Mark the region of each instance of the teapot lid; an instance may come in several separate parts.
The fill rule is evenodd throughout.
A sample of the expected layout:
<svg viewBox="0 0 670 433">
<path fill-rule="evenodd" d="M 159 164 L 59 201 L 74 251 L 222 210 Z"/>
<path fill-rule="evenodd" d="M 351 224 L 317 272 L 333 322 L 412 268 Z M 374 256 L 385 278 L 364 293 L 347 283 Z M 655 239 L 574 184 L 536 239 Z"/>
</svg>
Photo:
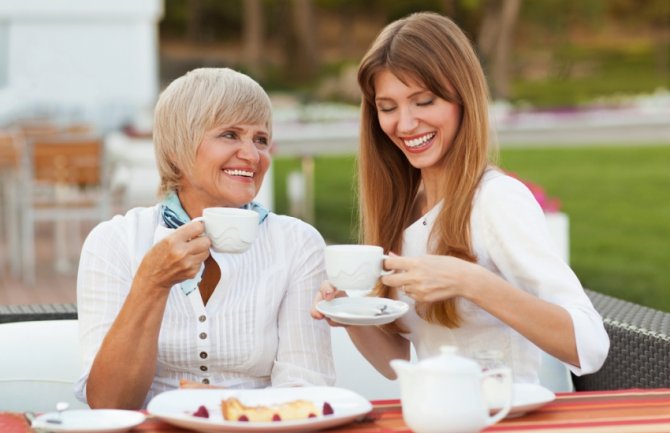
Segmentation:
<svg viewBox="0 0 670 433">
<path fill-rule="evenodd" d="M 431 371 L 440 372 L 445 372 L 463 374 L 481 374 L 481 368 L 475 361 L 458 354 L 458 350 L 457 346 L 445 345 L 440 347 L 440 354 L 424 360 L 419 363 L 420 368 L 424 368 Z"/>
</svg>

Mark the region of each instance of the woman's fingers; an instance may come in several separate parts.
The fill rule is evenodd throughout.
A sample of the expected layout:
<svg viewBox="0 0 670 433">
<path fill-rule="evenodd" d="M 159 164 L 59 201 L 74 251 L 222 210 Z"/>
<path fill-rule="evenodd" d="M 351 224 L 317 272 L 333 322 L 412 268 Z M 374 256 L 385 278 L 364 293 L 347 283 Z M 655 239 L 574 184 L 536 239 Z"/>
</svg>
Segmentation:
<svg viewBox="0 0 670 433">
<path fill-rule="evenodd" d="M 316 309 L 316 305 L 320 302 L 324 300 L 329 301 L 335 298 L 340 297 L 347 296 L 345 292 L 338 290 L 333 286 L 326 280 L 321 285 L 318 291 L 315 296 L 310 314 L 315 319 L 320 320 L 326 318 L 323 314 Z M 339 324 L 333 324 L 336 323 L 329 320 L 331 319 L 327 319 L 328 323 L 332 326 L 339 326 Z"/>
<path fill-rule="evenodd" d="M 210 253 L 211 242 L 208 237 L 204 236 L 204 225 L 200 222 L 191 222 L 181 226 L 154 246 L 143 259 L 142 268 L 143 273 L 152 281 L 161 286 L 168 287 L 185 280 L 195 277 L 199 272 L 203 262 L 207 259 Z"/>
</svg>

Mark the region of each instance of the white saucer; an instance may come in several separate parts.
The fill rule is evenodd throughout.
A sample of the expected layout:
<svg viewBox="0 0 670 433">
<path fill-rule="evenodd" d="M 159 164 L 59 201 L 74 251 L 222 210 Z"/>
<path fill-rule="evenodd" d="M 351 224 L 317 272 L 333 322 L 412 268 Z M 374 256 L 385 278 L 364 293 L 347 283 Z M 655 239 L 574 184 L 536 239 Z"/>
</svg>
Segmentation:
<svg viewBox="0 0 670 433">
<path fill-rule="evenodd" d="M 368 325 L 382 325 L 392 322 L 406 313 L 409 309 L 409 305 L 403 302 L 387 298 L 373 297 L 342 297 L 327 301 L 321 301 L 316 305 L 316 309 L 330 319 L 340 324 L 365 326 Z M 386 307 L 382 314 L 378 314 L 384 306 Z"/>
<path fill-rule="evenodd" d="M 512 390 L 513 396 L 512 406 L 506 418 L 512 418 L 517 417 L 541 407 L 555 399 L 555 394 L 548 389 L 540 385 L 524 383 L 515 383 Z M 495 411 L 502 409 L 499 407 L 495 407 L 491 409 Z"/>
<path fill-rule="evenodd" d="M 145 415 L 137 411 L 105 409 L 95 409 L 91 410 L 69 410 L 63 411 L 60 415 L 56 412 L 51 412 L 43 414 L 35 418 L 32 423 L 32 428 L 57 433 L 118 433 L 125 432 L 142 423 L 146 419 Z M 60 423 L 54 423 L 54 420 L 60 420 Z"/>
</svg>

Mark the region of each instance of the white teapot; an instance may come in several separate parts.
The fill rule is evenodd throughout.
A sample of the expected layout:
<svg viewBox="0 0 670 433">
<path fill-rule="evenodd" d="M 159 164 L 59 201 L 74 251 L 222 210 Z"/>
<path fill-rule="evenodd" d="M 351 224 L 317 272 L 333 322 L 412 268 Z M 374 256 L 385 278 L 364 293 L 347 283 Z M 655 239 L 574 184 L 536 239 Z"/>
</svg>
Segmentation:
<svg viewBox="0 0 670 433">
<path fill-rule="evenodd" d="M 421 433 L 475 433 L 497 422 L 507 415 L 511 406 L 511 391 L 505 402 L 504 408 L 491 417 L 482 388 L 482 380 L 488 376 L 501 375 L 511 383 L 511 373 L 509 368 L 492 369 L 483 373 L 480 367 L 475 361 L 456 354 L 457 347 L 452 346 L 442 346 L 440 355 L 413 364 L 403 360 L 392 360 L 390 364 L 399 377 L 401 393 L 403 419 L 414 432 Z"/>
</svg>

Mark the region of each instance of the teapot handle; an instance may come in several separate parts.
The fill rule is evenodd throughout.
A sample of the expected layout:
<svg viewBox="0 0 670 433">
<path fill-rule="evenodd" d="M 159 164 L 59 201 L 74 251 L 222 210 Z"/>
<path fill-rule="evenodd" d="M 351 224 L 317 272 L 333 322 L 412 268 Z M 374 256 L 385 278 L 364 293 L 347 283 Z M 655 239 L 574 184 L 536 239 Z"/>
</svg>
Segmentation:
<svg viewBox="0 0 670 433">
<path fill-rule="evenodd" d="M 505 404 L 502 409 L 492 416 L 488 416 L 486 423 L 486 427 L 496 423 L 502 419 L 508 414 L 511 409 L 512 403 L 512 382 L 511 369 L 507 367 L 502 367 L 500 368 L 490 369 L 483 372 L 483 380 L 491 376 L 503 376 L 506 383 L 510 383 L 508 395 L 506 399 Z"/>
</svg>

